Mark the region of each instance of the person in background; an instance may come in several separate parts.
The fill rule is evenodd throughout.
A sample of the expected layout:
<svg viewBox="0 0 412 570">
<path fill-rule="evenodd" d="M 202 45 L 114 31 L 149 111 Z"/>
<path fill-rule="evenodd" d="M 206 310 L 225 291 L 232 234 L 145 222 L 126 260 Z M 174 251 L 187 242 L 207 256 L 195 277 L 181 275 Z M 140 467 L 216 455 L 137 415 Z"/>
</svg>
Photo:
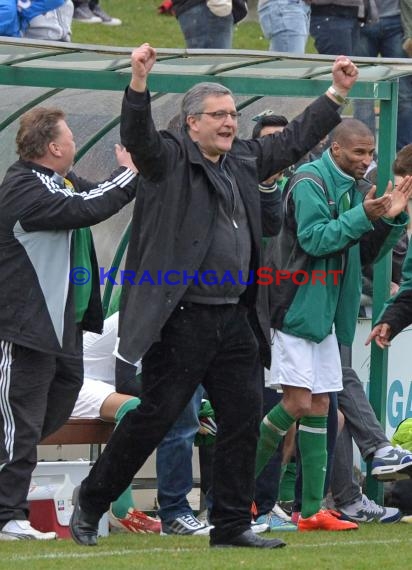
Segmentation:
<svg viewBox="0 0 412 570">
<path fill-rule="evenodd" d="M 408 0 L 400 0 L 400 8 L 402 25 L 404 33 L 404 41 L 402 46 L 404 50 L 408 57 L 412 57 L 412 3 Z"/>
<path fill-rule="evenodd" d="M 403 50 L 404 32 L 402 25 L 400 5 L 400 0 L 375 0 L 378 18 L 367 22 L 360 27 L 359 41 L 353 54 L 362 57 L 372 57 L 405 58 L 408 54 Z M 396 148 L 399 150 L 412 142 L 412 75 L 410 74 L 399 78 L 398 112 L 397 121 L 397 133 Z M 368 125 L 372 132 L 376 132 L 376 123 L 374 102 L 369 100 L 355 100 L 354 116 Z"/>
<path fill-rule="evenodd" d="M 233 25 L 245 17 L 247 13 L 247 5 L 245 0 L 235 0 L 231 1 L 223 0 L 173 0 L 173 9 L 185 39 L 186 48 L 209 49 L 232 49 Z"/>
<path fill-rule="evenodd" d="M 56 0 L 56 7 L 44 13 L 38 13 L 27 18 L 28 25 L 22 28 L 23 37 L 41 40 L 59 41 L 70 42 L 72 35 L 71 27 L 72 23 L 74 6 L 72 0 L 65 0 L 62 4 L 60 0 Z M 36 3 L 32 3 L 30 9 L 36 8 Z M 24 9 L 22 9 L 21 14 L 24 14 Z"/>
<path fill-rule="evenodd" d="M 373 340 L 382 349 L 390 346 L 390 341 L 406 327 L 410 325 L 412 321 L 412 242 L 410 239 L 405 260 L 402 267 L 402 275 L 400 287 L 394 296 L 390 297 L 386 302 L 380 315 L 366 342 L 367 345 Z M 393 169 L 395 176 L 395 186 L 402 183 L 403 179 L 412 174 L 412 144 L 409 144 L 398 152 L 393 165 Z"/>
<path fill-rule="evenodd" d="M 355 48 L 359 40 L 360 18 L 365 18 L 365 0 L 311 0 L 311 9 L 310 33 L 314 40 L 316 49 L 320 54 L 335 55 L 343 53 L 348 56 L 355 55 Z"/>
<path fill-rule="evenodd" d="M 258 5 L 258 12 L 260 25 L 265 36 L 270 41 L 269 48 L 270 51 L 304 54 L 309 33 L 310 17 L 311 10 L 310 8 L 311 0 L 259 0 Z"/>
</svg>

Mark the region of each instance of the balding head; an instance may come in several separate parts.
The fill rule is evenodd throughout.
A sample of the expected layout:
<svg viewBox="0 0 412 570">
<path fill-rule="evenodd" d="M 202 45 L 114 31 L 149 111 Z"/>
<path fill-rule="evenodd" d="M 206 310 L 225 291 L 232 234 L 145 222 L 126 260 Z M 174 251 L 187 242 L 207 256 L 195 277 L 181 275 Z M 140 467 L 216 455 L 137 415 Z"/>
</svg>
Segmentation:
<svg viewBox="0 0 412 570">
<path fill-rule="evenodd" d="M 373 159 L 375 148 L 375 142 L 373 134 L 367 126 L 361 121 L 354 119 L 345 119 L 331 132 L 331 153 L 334 160 L 338 167 L 347 174 L 357 179 L 363 178 L 367 170 Z"/>
<path fill-rule="evenodd" d="M 331 143 L 336 142 L 340 145 L 343 146 L 347 145 L 354 136 L 364 138 L 374 138 L 373 134 L 366 124 L 359 120 L 351 118 L 343 119 L 335 128 L 330 135 Z"/>
</svg>

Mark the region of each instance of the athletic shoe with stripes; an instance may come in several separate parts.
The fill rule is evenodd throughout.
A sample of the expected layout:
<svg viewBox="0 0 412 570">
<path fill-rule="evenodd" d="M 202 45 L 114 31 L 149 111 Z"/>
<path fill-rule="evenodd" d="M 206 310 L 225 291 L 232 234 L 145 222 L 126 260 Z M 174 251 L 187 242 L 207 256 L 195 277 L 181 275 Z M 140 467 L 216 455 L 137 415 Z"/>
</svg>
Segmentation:
<svg viewBox="0 0 412 570">
<path fill-rule="evenodd" d="M 269 513 L 259 516 L 256 520 L 257 523 L 265 523 L 269 525 L 270 531 L 297 531 L 297 526 L 289 521 L 284 520 L 279 516 L 272 510 Z"/>
<path fill-rule="evenodd" d="M 57 538 L 56 532 L 41 532 L 31 526 L 29 520 L 11 520 L 4 525 L 0 532 L 0 540 L 53 540 Z"/>
<path fill-rule="evenodd" d="M 388 481 L 400 479 L 406 479 L 412 476 L 412 452 L 404 449 L 399 446 L 392 449 L 383 457 L 375 457 L 372 461 L 372 468 L 371 472 L 374 477 L 382 481 Z"/>
<path fill-rule="evenodd" d="M 130 532 L 148 534 L 154 533 L 159 534 L 161 531 L 161 521 L 147 515 L 143 512 L 133 508 L 129 508 L 124 518 L 116 517 L 110 510 L 109 517 L 110 523 L 113 527 L 126 530 Z"/>
<path fill-rule="evenodd" d="M 167 523 L 162 521 L 162 526 L 161 535 L 209 535 L 213 526 L 204 524 L 197 519 L 193 514 L 185 514 Z"/>
<path fill-rule="evenodd" d="M 349 520 L 355 522 L 370 522 L 393 523 L 399 521 L 402 515 L 399 509 L 391 507 L 384 507 L 377 504 L 372 500 L 369 499 L 366 495 L 362 495 L 362 498 L 358 501 L 352 504 L 339 508 L 339 510 L 342 515 L 342 519 Z"/>
</svg>

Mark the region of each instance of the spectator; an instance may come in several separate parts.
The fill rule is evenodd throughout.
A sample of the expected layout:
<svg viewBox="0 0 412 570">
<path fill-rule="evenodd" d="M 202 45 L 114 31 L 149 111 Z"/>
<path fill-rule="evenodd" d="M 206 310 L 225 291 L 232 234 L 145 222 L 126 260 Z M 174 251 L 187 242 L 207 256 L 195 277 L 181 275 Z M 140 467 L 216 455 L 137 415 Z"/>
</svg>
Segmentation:
<svg viewBox="0 0 412 570">
<path fill-rule="evenodd" d="M 28 38 L 70 42 L 71 40 L 71 27 L 73 16 L 73 12 L 74 8 L 71 0 L 64 0 L 63 4 L 60 5 L 55 8 L 50 10 L 45 13 L 41 13 L 31 18 L 28 23 L 28 27 L 23 31 L 23 36 Z M 36 6 L 35 2 L 32 6 Z"/>
<path fill-rule="evenodd" d="M 402 24 L 403 29 L 404 33 L 404 42 L 402 46 L 404 50 L 408 57 L 412 57 L 412 5 L 410 0 L 400 0 L 400 8 Z"/>
<path fill-rule="evenodd" d="M 179 415 L 200 383 L 204 386 L 216 414 L 217 428 L 213 481 L 210 545 L 214 547 L 228 546 L 275 548 L 284 545 L 279 539 L 264 540 L 250 530 L 250 513 L 254 484 L 254 459 L 260 417 L 261 391 L 258 380 L 261 367 L 258 350 L 258 337 L 262 356 L 267 355 L 270 341 L 265 312 L 256 309 L 258 288 L 256 283 L 219 282 L 210 286 L 201 279 L 182 279 L 170 290 L 169 285 L 134 287 L 126 284 L 121 313 L 119 356 L 134 363 L 142 354 L 142 404 L 124 417 L 88 476 L 82 483 L 70 524 L 73 539 L 81 545 L 96 546 L 98 521 L 112 500 L 121 493 Z M 263 214 L 271 221 L 270 199 L 266 203 L 266 212 L 262 211 L 257 184 L 295 161 L 318 142 L 340 119 L 335 95 L 330 92 L 315 101 L 302 115 L 289 123 L 282 133 L 246 141 L 236 138 L 238 114 L 231 91 L 216 83 L 200 83 L 185 94 L 182 104 L 182 123 L 186 129 L 178 135 L 167 131 L 156 132 L 151 115 L 147 77 L 156 60 L 156 51 L 148 44 L 143 44 L 132 53 L 132 79 L 124 98 L 121 124 L 122 140 L 131 151 L 142 175 L 141 202 L 136 208 L 126 266 L 138 275 L 141 270 L 157 275 L 172 268 L 192 277 L 211 270 L 218 276 L 233 270 L 237 276 L 259 266 Z M 358 70 L 346 57 L 335 60 L 332 73 L 336 92 L 346 94 L 356 80 Z M 126 462 L 124 445 L 130 446 Z"/>
<path fill-rule="evenodd" d="M 174 11 L 185 39 L 187 48 L 210 49 L 231 49 L 232 45 L 233 24 L 246 15 L 247 10 L 245 10 L 246 2 L 241 0 L 234 0 L 233 5 L 231 0 L 173 0 L 173 5 Z M 243 11 L 242 15 L 234 17 L 234 10 L 238 4 Z"/>
<path fill-rule="evenodd" d="M 390 341 L 406 327 L 410 325 L 412 321 L 412 256 L 412 246 L 410 240 L 406 256 L 402 269 L 402 273 L 401 286 L 395 295 L 388 299 L 376 324 L 368 337 L 366 344 L 369 344 L 373 339 L 381 349 L 390 346 Z M 394 162 L 393 169 L 395 176 L 395 187 L 399 184 L 412 173 L 412 144 L 409 144 L 398 152 Z"/>
<path fill-rule="evenodd" d="M 321 54 L 336 55 L 342 53 L 348 56 L 355 55 L 355 47 L 358 43 L 360 24 L 359 17 L 364 15 L 364 0 L 312 0 L 311 7 L 310 33 L 314 40 L 317 51 Z"/>
<path fill-rule="evenodd" d="M 402 265 L 406 256 L 409 240 L 406 228 L 398 243 L 394 245 L 392 252 L 392 270 L 390 288 L 390 295 L 392 296 L 398 291 L 401 279 Z M 362 266 L 362 288 L 361 305 L 359 313 L 359 317 L 371 317 L 372 313 L 373 295 L 373 264 Z M 373 168 L 368 170 L 366 177 L 373 184 L 377 184 L 377 165 Z"/>
<path fill-rule="evenodd" d="M 404 33 L 402 25 L 399 0 L 375 0 L 379 17 L 378 21 L 367 22 L 361 27 L 359 40 L 354 55 L 365 57 L 378 57 L 403 58 L 407 56 L 402 46 L 404 41 Z M 397 121 L 397 137 L 396 146 L 398 151 L 412 141 L 412 74 L 399 78 L 398 116 Z M 376 129 L 375 120 L 374 102 L 367 100 L 356 100 L 354 116 L 366 123 L 374 134 Z"/>
<path fill-rule="evenodd" d="M 20 23 L 17 8 L 17 4 L 16 0 L 6 0 L 0 3 L 0 35 L 4 36 L 13 37 L 21 37 Z"/>
<path fill-rule="evenodd" d="M 269 51 L 286 52 L 300 54 L 304 54 L 309 33 L 310 17 L 310 8 L 311 0 L 258 0 L 258 12 L 260 24 L 265 37 L 270 41 L 269 47 Z"/>
<path fill-rule="evenodd" d="M 27 496 L 32 472 L 36 464 L 36 444 L 63 425 L 71 413 L 83 380 L 82 331 L 102 332 L 103 321 L 97 263 L 91 233 L 87 227 L 109 218 L 135 197 L 136 169 L 124 148 L 116 144 L 116 157 L 120 167 L 105 181 L 99 184 L 79 178 L 71 170 L 75 154 L 75 143 L 62 110 L 37 107 L 22 115 L 16 141 L 19 158 L 8 170 L 0 188 L 0 248 L 2 263 L 0 279 L 0 362 L 0 387 L 2 403 L 0 417 L 0 538 L 13 540 L 22 538 L 43 539 L 55 538 L 55 533 L 40 533 L 29 525 Z M 74 287 L 78 268 L 89 277 L 82 287 Z"/>
<path fill-rule="evenodd" d="M 74 12 L 73 19 L 81 23 L 92 24 L 101 23 L 110 26 L 119 26 L 123 23 L 119 18 L 113 17 L 103 10 L 99 3 L 99 0 L 73 0 L 74 8 Z"/>
<path fill-rule="evenodd" d="M 15 0 L 6 0 L 0 4 L 0 35 L 19 37 L 32 37 L 38 39 L 69 41 L 71 32 L 70 28 L 73 12 L 73 5 L 71 0 L 38 0 L 35 2 L 22 2 L 20 3 Z"/>
<path fill-rule="evenodd" d="M 286 283 L 283 287 L 277 286 L 271 309 L 271 319 L 275 332 L 272 350 L 271 383 L 282 385 L 283 400 L 266 415 L 261 425 L 261 434 L 258 445 L 256 473 L 260 473 L 289 427 L 299 418 L 299 448 L 302 460 L 303 485 L 302 512 L 298 522 L 298 530 L 342 530 L 356 528 L 320 509 L 323 497 L 327 456 L 326 451 L 327 415 L 329 404 L 328 392 L 339 392 L 342 388 L 342 375 L 338 343 L 348 345 L 352 343 L 360 300 L 361 260 L 365 262 L 385 253 L 398 238 L 406 222 L 404 211 L 412 186 L 412 180 L 406 179 L 392 194 L 390 183 L 384 196 L 375 199 L 375 189 L 370 190 L 365 199 L 357 189 L 357 181 L 363 177 L 372 159 L 375 147 L 372 133 L 359 121 L 346 119 L 331 134 L 331 148 L 318 160 L 304 165 L 297 170 L 297 176 L 302 175 L 295 183 L 291 182 L 288 190 L 283 231 L 272 250 L 272 266 L 286 271 L 291 269 L 288 259 L 299 259 L 300 267 L 294 266 L 294 271 L 304 268 L 309 278 L 299 286 Z M 336 280 L 326 277 L 330 271 L 344 272 L 346 277 Z M 320 284 L 312 279 L 320 270 L 325 277 Z"/>
</svg>

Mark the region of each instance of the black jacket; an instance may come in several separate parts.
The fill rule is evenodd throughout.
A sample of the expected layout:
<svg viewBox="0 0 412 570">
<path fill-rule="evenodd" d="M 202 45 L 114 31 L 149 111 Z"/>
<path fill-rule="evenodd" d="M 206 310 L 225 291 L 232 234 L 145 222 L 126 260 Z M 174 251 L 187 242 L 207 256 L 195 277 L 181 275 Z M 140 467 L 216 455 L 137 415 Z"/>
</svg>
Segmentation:
<svg viewBox="0 0 412 570">
<path fill-rule="evenodd" d="M 189 275 L 198 270 L 211 242 L 215 225 L 217 208 L 217 195 L 205 165 L 205 161 L 197 146 L 187 134 L 176 135 L 166 131 L 156 131 L 152 118 L 148 94 L 138 97 L 136 93 L 127 91 L 123 101 L 121 128 L 121 141 L 131 153 L 140 173 L 126 266 L 132 272 L 138 284 L 145 271 L 154 276 L 169 270 L 187 271 Z M 290 122 L 283 132 L 252 140 L 235 140 L 226 162 L 237 183 L 247 214 L 252 241 L 251 269 L 256 270 L 260 264 L 260 245 L 262 233 L 260 195 L 258 183 L 295 162 L 331 130 L 340 120 L 338 106 L 325 96 L 321 96 L 307 108 L 302 115 Z M 153 285 L 146 282 L 139 285 L 125 283 L 120 322 L 120 338 L 119 355 L 134 364 L 160 336 L 161 329 L 188 287 L 182 282 L 174 287 L 164 283 Z M 250 309 L 250 317 L 261 345 L 263 361 L 267 364 L 270 360 L 267 302 L 257 303 L 258 287 L 255 283 L 248 286 L 242 300 Z"/>
<path fill-rule="evenodd" d="M 77 177 L 72 172 L 68 177 L 77 192 L 59 186 L 51 170 L 34 163 L 19 160 L 8 169 L 0 190 L 0 339 L 52 354 L 76 354 L 75 331 L 74 287 L 71 272 L 73 268 L 72 230 L 96 224 L 114 214 L 135 197 L 136 174 L 125 167 L 118 168 L 106 182 L 98 185 Z M 103 326 L 103 317 L 100 298 L 99 274 L 95 253 L 92 245 L 91 258 L 93 287 L 90 301 L 82 323 L 83 329 L 101 333 Z"/>
</svg>

